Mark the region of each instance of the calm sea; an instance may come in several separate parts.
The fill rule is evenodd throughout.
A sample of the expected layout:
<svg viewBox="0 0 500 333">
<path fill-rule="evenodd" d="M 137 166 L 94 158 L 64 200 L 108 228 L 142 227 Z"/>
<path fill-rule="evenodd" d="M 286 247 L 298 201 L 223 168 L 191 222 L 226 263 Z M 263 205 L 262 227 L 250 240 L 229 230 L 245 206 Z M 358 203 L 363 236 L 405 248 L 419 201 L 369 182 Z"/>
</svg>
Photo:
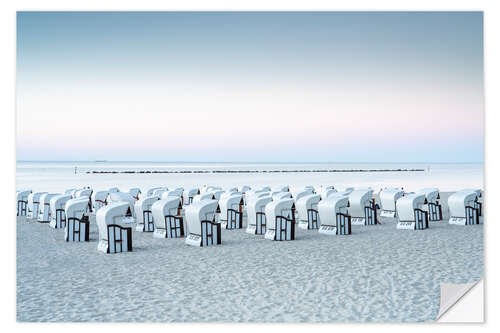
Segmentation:
<svg viewBox="0 0 500 333">
<path fill-rule="evenodd" d="M 392 186 L 403 187 L 407 190 L 412 191 L 425 187 L 437 187 L 444 191 L 452 191 L 464 188 L 484 188 L 483 179 L 483 164 L 439 164 L 411 163 L 186 163 L 144 162 L 47 162 L 23 161 L 17 163 L 16 180 L 16 189 L 29 189 L 36 191 L 62 192 L 66 189 L 88 186 L 98 190 L 116 186 L 123 190 L 133 187 L 138 187 L 144 190 L 155 186 L 184 187 L 208 185 L 233 186 L 245 185 L 264 186 L 289 185 L 293 188 L 308 185 L 332 185 L 336 188 L 370 186 L 376 189 Z M 252 171 L 301 170 L 351 170 L 388 169 L 424 169 L 424 171 L 394 172 L 290 172 L 278 173 L 274 172 L 244 173 L 211 173 L 211 171 L 225 171 L 229 170 Z M 196 173 L 146 174 L 134 173 L 99 174 L 87 173 L 93 171 L 208 171 L 208 173 Z"/>
</svg>

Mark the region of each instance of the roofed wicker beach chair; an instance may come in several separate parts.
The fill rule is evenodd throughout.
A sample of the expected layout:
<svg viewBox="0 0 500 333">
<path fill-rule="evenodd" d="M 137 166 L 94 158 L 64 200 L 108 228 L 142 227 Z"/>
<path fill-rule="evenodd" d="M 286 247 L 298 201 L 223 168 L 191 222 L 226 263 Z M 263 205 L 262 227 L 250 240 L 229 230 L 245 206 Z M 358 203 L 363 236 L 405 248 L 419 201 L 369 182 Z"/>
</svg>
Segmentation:
<svg viewBox="0 0 500 333">
<path fill-rule="evenodd" d="M 144 197 L 137 201 L 134 208 L 136 216 L 136 231 L 143 232 L 154 232 L 154 226 L 152 210 L 151 208 L 154 203 L 161 199 L 156 196 L 151 196 L 149 197 Z"/>
<path fill-rule="evenodd" d="M 30 190 L 24 190 L 16 192 L 16 204 L 17 216 L 26 216 L 27 214 L 28 196 L 33 192 Z"/>
<path fill-rule="evenodd" d="M 140 197 L 139 197 L 142 192 L 141 192 L 140 188 L 130 188 L 128 192 L 136 201 L 140 199 Z"/>
<path fill-rule="evenodd" d="M 345 195 L 339 194 L 329 196 L 318 203 L 318 214 L 321 220 L 321 224 L 318 231 L 320 233 L 330 235 L 351 235 L 351 217 L 348 212 L 349 202 L 349 197 Z"/>
<path fill-rule="evenodd" d="M 381 191 L 379 194 L 381 205 L 382 206 L 380 216 L 383 217 L 389 217 L 393 218 L 396 217 L 396 204 L 397 200 L 405 195 L 404 191 L 400 189 L 396 188 L 389 188 Z"/>
<path fill-rule="evenodd" d="M 99 191 L 95 191 L 93 192 L 91 197 L 93 212 L 97 212 L 99 209 L 107 204 L 107 197 L 109 196 L 109 192 L 106 190 L 103 190 Z"/>
<path fill-rule="evenodd" d="M 37 221 L 40 223 L 50 223 L 51 218 L 50 203 L 51 198 L 60 194 L 56 193 L 46 193 L 42 195 L 41 194 L 40 199 L 38 217 Z"/>
<path fill-rule="evenodd" d="M 219 219 L 221 223 L 221 227 L 227 229 L 243 229 L 243 207 L 244 203 L 242 194 L 238 192 L 232 192 L 231 194 L 223 197 L 219 200 L 220 214 Z"/>
<path fill-rule="evenodd" d="M 129 209 L 129 203 L 123 201 L 119 202 L 112 202 L 99 210 L 96 214 L 96 220 L 99 231 L 99 236 L 98 251 L 109 253 L 128 252 L 132 251 L 132 228 L 129 226 L 127 213 Z"/>
<path fill-rule="evenodd" d="M 478 204 L 478 200 L 480 193 L 476 190 L 469 189 L 465 189 L 454 193 L 449 196 L 448 200 L 448 204 L 450 213 L 449 224 L 462 225 L 470 225 L 479 224 L 480 222 L 479 218 L 480 214 L 480 207 Z"/>
<path fill-rule="evenodd" d="M 89 235 L 90 225 L 88 217 L 86 214 L 88 207 L 88 200 L 84 197 L 80 197 L 82 198 L 77 198 L 68 200 L 65 205 L 65 215 L 66 219 L 65 224 L 65 242 L 74 241 L 89 241 Z"/>
<path fill-rule="evenodd" d="M 50 221 L 49 226 L 53 228 L 64 228 L 66 224 L 66 220 L 65 209 L 66 202 L 72 199 L 71 195 L 67 194 L 61 194 L 55 196 L 50 199 L 50 203 L 51 217 Z"/>
<path fill-rule="evenodd" d="M 247 217 L 248 221 L 246 231 L 248 233 L 259 235 L 265 234 L 266 230 L 266 221 L 265 206 L 273 200 L 268 192 L 264 193 L 257 194 L 251 197 L 247 203 Z"/>
<path fill-rule="evenodd" d="M 369 189 L 358 189 L 360 190 L 355 190 L 349 193 L 349 200 L 351 220 L 352 225 L 374 225 L 378 223 L 377 216 L 377 211 L 378 205 L 375 204 L 375 200 L 373 198 L 373 190 Z"/>
<path fill-rule="evenodd" d="M 127 203 L 129 208 L 128 209 L 126 213 L 126 218 L 122 219 L 120 223 L 129 223 L 131 224 L 136 222 L 135 205 L 135 200 L 129 193 L 123 192 L 116 192 L 114 193 L 109 193 L 109 195 L 106 201 L 109 203 L 118 202 L 125 202 Z"/>
<path fill-rule="evenodd" d="M 396 202 L 396 206 L 397 214 L 399 221 L 397 224 L 397 229 L 401 229 L 420 230 L 427 229 L 429 226 L 428 212 L 424 210 L 425 198 L 425 194 L 409 194 L 399 198 Z"/>
<path fill-rule="evenodd" d="M 192 188 L 184 190 L 183 195 L 183 205 L 188 205 L 192 203 L 193 199 L 196 195 L 200 194 L 200 192 L 199 188 Z"/>
<path fill-rule="evenodd" d="M 154 228 L 154 232 L 153 237 L 158 238 L 175 238 L 184 237 L 186 232 L 184 224 L 184 220 L 181 214 L 182 205 L 179 197 L 172 196 L 155 202 L 151 208 L 153 214 Z"/>
<path fill-rule="evenodd" d="M 305 230 L 318 229 L 320 225 L 320 220 L 318 212 L 318 204 L 322 197 L 318 194 L 313 194 L 309 193 L 295 201 L 297 216 L 299 221 L 298 223 L 298 227 Z"/>
<path fill-rule="evenodd" d="M 42 195 L 48 192 L 36 192 L 28 194 L 28 198 L 27 209 L 27 213 L 26 215 L 27 219 L 36 219 L 38 218 L 40 199 L 41 195 Z"/>
<path fill-rule="evenodd" d="M 192 203 L 197 202 L 208 200 L 216 200 L 215 195 L 212 193 L 210 192 L 206 193 L 206 192 L 195 196 L 193 199 Z"/>
<path fill-rule="evenodd" d="M 419 191 L 415 193 L 420 194 L 425 194 L 425 202 L 429 217 L 429 221 L 437 221 L 442 220 L 442 207 L 439 202 L 440 196 L 438 188 L 426 188 Z"/>
<path fill-rule="evenodd" d="M 278 241 L 293 240 L 295 239 L 295 214 L 294 216 L 295 206 L 294 202 L 292 198 L 287 198 L 277 201 L 273 201 L 267 204 L 265 209 L 266 217 L 266 229 L 265 238 Z"/>
<path fill-rule="evenodd" d="M 216 219 L 216 214 L 219 209 L 219 205 L 217 200 L 202 200 L 200 201 L 193 201 L 192 204 L 187 207 L 185 211 L 185 215 L 187 227 L 189 233 L 186 239 L 186 244 L 194 246 L 205 246 L 221 244 L 221 226 Z"/>
</svg>

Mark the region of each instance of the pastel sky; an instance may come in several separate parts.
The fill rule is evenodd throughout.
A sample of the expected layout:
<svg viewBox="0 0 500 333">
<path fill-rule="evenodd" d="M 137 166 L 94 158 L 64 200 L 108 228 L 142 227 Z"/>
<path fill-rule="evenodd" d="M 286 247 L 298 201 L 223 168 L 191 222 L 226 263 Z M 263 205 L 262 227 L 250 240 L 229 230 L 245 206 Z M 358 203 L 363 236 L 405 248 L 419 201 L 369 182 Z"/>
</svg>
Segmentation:
<svg viewBox="0 0 500 333">
<path fill-rule="evenodd" d="M 348 162 L 481 162 L 483 157 L 484 114 L 483 71 L 483 14 L 478 12 L 116 12 L 18 12 L 17 20 L 17 160 L 30 160 L 225 161 Z"/>
</svg>

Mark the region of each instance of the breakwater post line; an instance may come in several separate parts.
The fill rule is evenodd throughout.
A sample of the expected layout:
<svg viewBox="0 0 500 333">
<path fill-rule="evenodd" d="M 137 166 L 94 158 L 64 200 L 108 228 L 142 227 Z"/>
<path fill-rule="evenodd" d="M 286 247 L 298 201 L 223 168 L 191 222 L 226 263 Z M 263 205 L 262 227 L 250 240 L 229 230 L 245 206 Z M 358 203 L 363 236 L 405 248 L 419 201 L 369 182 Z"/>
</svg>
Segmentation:
<svg viewBox="0 0 500 333">
<path fill-rule="evenodd" d="M 341 173 L 364 172 L 368 173 L 381 172 L 425 172 L 425 169 L 316 169 L 312 170 L 182 170 L 178 171 L 162 170 L 124 170 L 120 171 L 112 170 L 94 170 L 85 172 L 88 174 L 138 174 L 184 174 L 189 173 L 193 174 L 214 173 L 334 173 Z"/>
</svg>

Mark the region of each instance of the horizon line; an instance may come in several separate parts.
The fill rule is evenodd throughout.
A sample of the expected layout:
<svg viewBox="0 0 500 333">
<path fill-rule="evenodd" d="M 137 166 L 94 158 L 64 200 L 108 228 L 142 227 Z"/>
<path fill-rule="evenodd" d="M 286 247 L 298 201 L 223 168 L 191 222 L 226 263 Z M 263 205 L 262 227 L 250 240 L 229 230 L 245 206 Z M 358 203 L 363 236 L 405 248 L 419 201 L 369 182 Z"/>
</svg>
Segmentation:
<svg viewBox="0 0 500 333">
<path fill-rule="evenodd" d="M 16 163 L 21 162 L 77 162 L 112 163 L 131 163 L 129 162 L 138 163 L 259 163 L 272 164 L 270 163 L 279 164 L 294 164 L 305 163 L 318 164 L 337 163 L 341 164 L 356 163 L 364 164 L 371 163 L 407 163 L 450 164 L 484 164 L 484 161 L 453 161 L 449 162 L 437 161 L 164 161 L 142 160 L 112 160 L 96 159 L 94 160 L 16 160 Z"/>
</svg>

